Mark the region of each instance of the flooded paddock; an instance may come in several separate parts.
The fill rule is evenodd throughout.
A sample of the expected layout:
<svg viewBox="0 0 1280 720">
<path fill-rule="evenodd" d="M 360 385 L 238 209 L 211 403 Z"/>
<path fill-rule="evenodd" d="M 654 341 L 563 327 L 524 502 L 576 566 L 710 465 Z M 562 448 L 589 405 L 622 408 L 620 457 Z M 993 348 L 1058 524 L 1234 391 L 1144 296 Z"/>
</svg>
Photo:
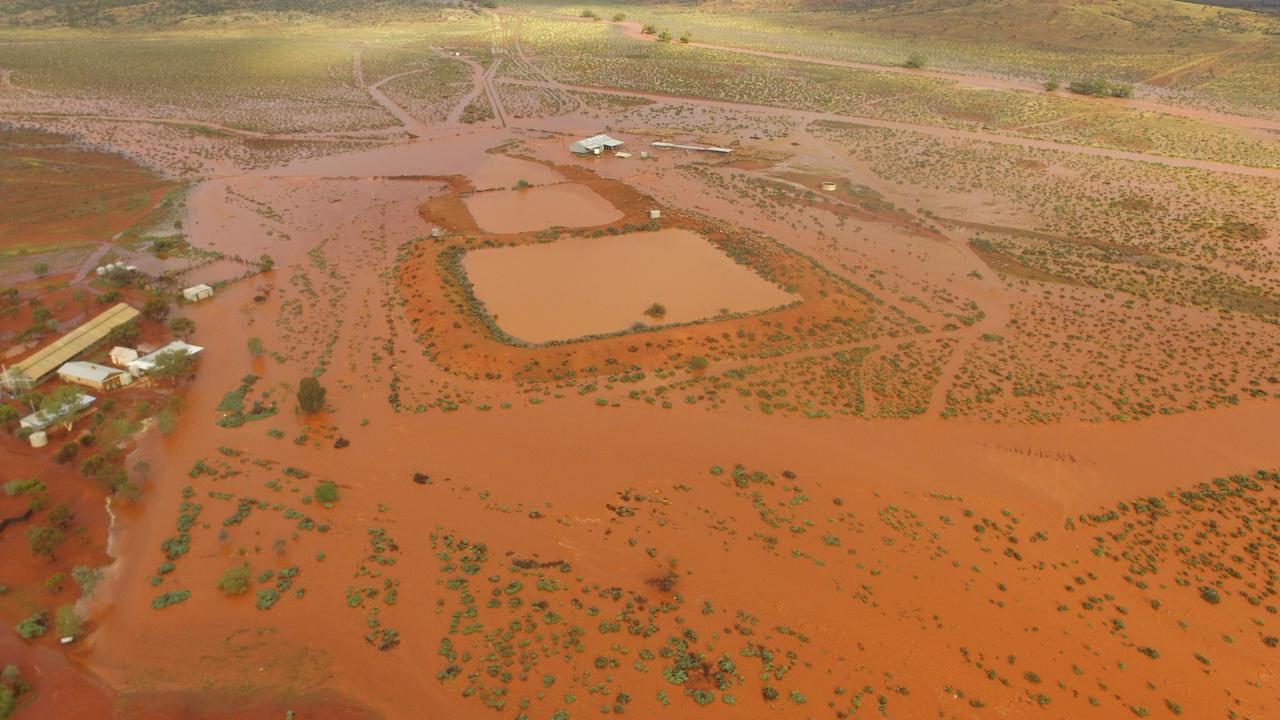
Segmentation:
<svg viewBox="0 0 1280 720">
<path fill-rule="evenodd" d="M 489 190 L 515 187 L 521 179 L 533 185 L 544 185 L 564 182 L 566 178 L 554 170 L 542 164 L 503 155 L 493 155 L 473 170 L 466 172 L 467 176 L 477 190 Z"/>
<path fill-rule="evenodd" d="M 464 198 L 464 203 L 480 228 L 488 233 L 505 234 L 541 230 L 553 227 L 589 227 L 607 224 L 623 217 L 623 213 L 586 186 L 570 183 L 519 189 L 477 193 Z"/>
<path fill-rule="evenodd" d="M 593 238 L 569 238 L 546 244 L 469 251 L 461 261 L 476 294 L 506 333 L 525 342 L 538 343 L 623 331 L 637 324 L 662 325 L 695 321 L 723 314 L 759 311 L 791 303 L 799 298 L 733 261 L 696 232 L 680 229 Z M 646 315 L 646 310 L 658 302 L 666 311 L 660 315 Z"/>
</svg>

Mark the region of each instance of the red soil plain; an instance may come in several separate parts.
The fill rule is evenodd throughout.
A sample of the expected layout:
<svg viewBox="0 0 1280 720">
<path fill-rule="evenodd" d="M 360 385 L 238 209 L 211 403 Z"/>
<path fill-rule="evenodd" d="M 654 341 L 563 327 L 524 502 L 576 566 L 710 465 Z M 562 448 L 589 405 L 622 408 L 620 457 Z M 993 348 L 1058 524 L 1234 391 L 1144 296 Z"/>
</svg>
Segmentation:
<svg viewBox="0 0 1280 720">
<path fill-rule="evenodd" d="M 0 530 L 0 665 L 16 665 L 30 689 L 19 695 L 13 718 L 308 719 L 672 717 L 1279 718 L 1280 336 L 1278 170 L 937 129 L 937 133 L 791 111 L 475 72 L 445 120 L 417 115 L 354 49 L 351 82 L 394 129 L 269 136 L 194 118 L 123 117 L 47 93 L 5 96 L 0 237 L 6 283 L 0 350 L 11 364 L 55 336 L 23 333 L 42 322 L 73 328 L 110 292 L 141 308 L 155 287 L 109 288 L 92 270 L 102 261 L 150 254 L 133 240 L 181 231 L 184 264 L 271 256 L 199 304 L 175 306 L 205 349 L 189 379 L 127 387 L 40 450 L 5 432 L 0 482 L 39 478 L 43 491 L 0 495 L 0 520 L 34 512 Z M 483 284 L 467 277 L 466 256 L 566 242 L 638 241 L 672 229 L 695 235 L 767 288 L 750 308 L 741 287 L 663 285 L 663 256 L 644 257 L 645 300 L 629 315 L 609 303 L 560 309 L 602 332 L 559 336 L 567 318 L 544 318 L 537 343 L 518 338 L 485 303 L 503 274 L 547 271 L 508 262 Z M 85 621 L 74 642 L 17 636 L 14 625 L 69 604 Z M 631 270 L 604 252 L 546 280 L 566 284 L 584 272 L 633 289 Z M 626 139 L 633 158 L 572 156 L 566 143 L 606 129 Z M 71 515 L 52 554 L 32 554 L 27 533 L 64 505 Z M 513 87 L 538 85 L 561 111 L 515 115 Z M 657 139 L 734 147 L 729 157 L 641 148 Z M 297 409 L 297 384 L 311 375 L 328 389 L 322 412 Z M 156 319 L 139 321 L 139 343 L 159 346 L 171 332 Z M 92 591 L 79 596 L 73 568 L 103 568 Z M 125 474 L 131 493 L 84 460 L 92 455 Z M 219 588 L 227 571 L 247 567 L 241 593 Z M 1203 222 L 1173 236 L 1161 224 L 1194 215 Z M 465 123 L 477 98 L 489 99 L 490 116 Z M 1069 192 L 1089 195 L 1078 214 L 1064 212 Z M 1234 202 L 1231 225 L 1204 209 Z M 53 459 L 64 444 L 81 445 L 70 463 Z M 515 43 L 509 62 L 534 66 Z"/>
</svg>

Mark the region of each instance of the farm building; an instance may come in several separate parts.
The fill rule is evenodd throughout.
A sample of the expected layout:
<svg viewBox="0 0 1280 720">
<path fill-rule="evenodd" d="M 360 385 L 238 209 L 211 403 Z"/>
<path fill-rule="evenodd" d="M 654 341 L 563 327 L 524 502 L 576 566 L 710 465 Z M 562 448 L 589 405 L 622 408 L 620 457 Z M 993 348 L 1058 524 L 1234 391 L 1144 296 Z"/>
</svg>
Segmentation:
<svg viewBox="0 0 1280 720">
<path fill-rule="evenodd" d="M 677 144 L 659 141 L 650 144 L 654 147 L 664 149 L 680 149 L 690 151 L 710 152 L 720 154 L 728 154 L 734 151 L 730 148 L 712 146 L 698 146 Z"/>
<path fill-rule="evenodd" d="M 203 351 L 203 347 L 191 345 L 181 341 L 173 341 L 164 346 L 127 364 L 128 371 L 136 377 L 142 376 L 155 367 L 157 357 L 164 353 L 175 351 L 184 351 L 187 355 L 194 356 Z"/>
<path fill-rule="evenodd" d="M 57 371 L 58 376 L 62 381 L 80 385 L 101 391 L 114 390 L 132 382 L 132 376 L 120 369 L 91 362 L 73 361 L 63 364 Z"/>
<path fill-rule="evenodd" d="M 573 143 L 569 147 L 570 151 L 580 155 L 599 154 L 605 150 L 612 150 L 623 145 L 622 141 L 613 138 L 606 134 L 600 134 L 591 137 L 582 139 Z"/>
<path fill-rule="evenodd" d="M 129 363 L 138 359 L 139 354 L 136 349 L 120 346 L 116 346 L 111 350 L 109 355 L 110 361 L 114 366 L 124 368 Z"/>
<path fill-rule="evenodd" d="M 213 296 L 214 292 L 213 288 L 206 284 L 198 284 L 194 286 L 186 288 L 182 291 L 184 297 L 187 302 L 196 302 Z"/>
<path fill-rule="evenodd" d="M 120 303 L 72 330 L 22 361 L 7 369 L 0 376 L 0 386 L 12 393 L 24 392 L 49 379 L 61 365 L 74 359 L 81 353 L 103 341 L 112 330 L 136 318 L 139 314 L 138 310 L 124 303 Z"/>
<path fill-rule="evenodd" d="M 24 417 L 20 421 L 20 427 L 29 429 L 33 431 L 42 431 L 57 422 L 57 417 L 45 410 L 42 410 Z M 82 411 L 94 402 L 96 397 L 86 394 L 82 394 L 79 399 L 79 406 L 78 410 Z"/>
</svg>

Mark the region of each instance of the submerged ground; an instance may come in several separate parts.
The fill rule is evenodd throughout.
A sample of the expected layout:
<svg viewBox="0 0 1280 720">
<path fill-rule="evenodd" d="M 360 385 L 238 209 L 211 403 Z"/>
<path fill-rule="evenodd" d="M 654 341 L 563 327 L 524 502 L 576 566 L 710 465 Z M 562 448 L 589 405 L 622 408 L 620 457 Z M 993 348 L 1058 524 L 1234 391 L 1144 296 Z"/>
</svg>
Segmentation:
<svg viewBox="0 0 1280 720">
<path fill-rule="evenodd" d="M 6 625 L 69 604 L 88 622 L 75 644 L 0 632 L 0 665 L 14 661 L 34 686 L 15 717 L 243 718 L 586 717 L 609 713 L 654 717 L 1269 717 L 1277 712 L 1275 598 L 1280 408 L 1280 115 L 1233 68 L 1232 52 L 1265 55 L 1273 24 L 1236 11 L 1203 8 L 1254 38 L 1239 48 L 1207 48 L 1223 77 L 1177 88 L 1184 58 L 1142 57 L 1136 99 L 1105 99 L 1042 90 L 1043 75 L 1072 67 L 1054 53 L 1001 56 L 982 68 L 971 46 L 953 38 L 934 69 L 897 67 L 900 38 L 848 58 L 792 23 L 813 56 L 766 44 L 751 15 L 724 15 L 724 35 L 668 8 L 599 8 L 597 20 L 526 4 L 514 9 L 437 11 L 375 23 L 257 16 L 158 31 L 10 29 L 0 47 L 1 178 L 0 279 L 18 290 L 0 322 L 5 357 L 19 358 L 39 344 L 37 305 L 71 326 L 108 293 L 92 269 L 113 258 L 219 286 L 213 300 L 178 308 L 205 349 L 193 380 L 117 391 L 74 463 L 52 457 L 85 427 L 38 450 L 6 435 L 4 480 L 40 477 L 49 495 L 28 526 L 65 502 L 74 517 L 55 552 L 34 557 L 21 525 L 0 530 L 0 613 Z M 632 158 L 571 156 L 566 143 L 604 130 L 625 139 Z M 139 491 L 108 496 L 82 460 L 97 451 Z M 294 391 L 306 375 L 328 388 L 324 411 L 298 412 Z M 734 148 L 729 157 L 650 149 L 653 140 Z M 78 566 L 106 568 L 91 594 L 56 576 Z M 663 44 L 642 31 L 646 21 L 694 37 Z M 247 565 L 245 593 L 218 588 L 226 571 Z M 29 507 L 21 493 L 0 495 L 0 519 Z M 122 297 L 141 307 L 150 290 L 133 286 Z M 168 332 L 143 322 L 144 340 Z"/>
</svg>

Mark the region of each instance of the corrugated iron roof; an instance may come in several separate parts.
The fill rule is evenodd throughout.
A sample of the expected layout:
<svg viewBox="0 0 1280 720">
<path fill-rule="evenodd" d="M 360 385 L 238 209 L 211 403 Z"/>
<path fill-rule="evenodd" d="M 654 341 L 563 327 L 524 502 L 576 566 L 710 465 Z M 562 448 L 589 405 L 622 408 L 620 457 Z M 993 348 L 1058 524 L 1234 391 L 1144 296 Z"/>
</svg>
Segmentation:
<svg viewBox="0 0 1280 720">
<path fill-rule="evenodd" d="M 35 381 L 55 371 L 59 366 L 73 359 L 79 354 L 104 338 L 115 328 L 139 316 L 139 311 L 125 303 L 118 304 L 72 330 L 19 363 L 10 368 L 11 375 Z"/>
<path fill-rule="evenodd" d="M 69 377 L 100 384 L 105 382 L 112 377 L 124 373 L 121 369 L 90 362 L 78 361 L 73 361 L 64 364 L 58 368 L 59 377 Z"/>
<path fill-rule="evenodd" d="M 574 145 L 578 145 L 590 150 L 599 147 L 616 147 L 625 143 L 606 134 L 600 134 L 591 137 L 585 138 L 575 142 Z"/>
</svg>

